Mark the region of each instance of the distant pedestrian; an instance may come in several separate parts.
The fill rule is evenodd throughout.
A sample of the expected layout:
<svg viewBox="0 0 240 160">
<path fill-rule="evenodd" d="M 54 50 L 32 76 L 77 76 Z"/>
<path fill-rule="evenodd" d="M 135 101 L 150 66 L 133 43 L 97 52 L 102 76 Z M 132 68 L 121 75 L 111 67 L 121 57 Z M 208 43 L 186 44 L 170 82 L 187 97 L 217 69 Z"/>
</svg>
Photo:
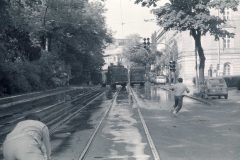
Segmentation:
<svg viewBox="0 0 240 160">
<path fill-rule="evenodd" d="M 41 122 L 39 117 L 34 113 L 29 113 L 31 114 L 26 115 L 24 120 L 18 123 L 15 127 L 7 136 L 3 144 L 3 152 L 4 160 L 50 160 L 51 151 L 50 144 L 49 131 L 47 126 Z"/>
<path fill-rule="evenodd" d="M 186 85 L 182 84 L 183 80 L 182 78 L 178 78 L 178 83 L 172 86 L 170 89 L 174 91 L 174 98 L 175 102 L 173 106 L 172 112 L 173 116 L 176 116 L 179 111 L 181 110 L 183 103 L 184 92 L 186 91 L 188 94 L 190 91 L 187 87 Z"/>
</svg>

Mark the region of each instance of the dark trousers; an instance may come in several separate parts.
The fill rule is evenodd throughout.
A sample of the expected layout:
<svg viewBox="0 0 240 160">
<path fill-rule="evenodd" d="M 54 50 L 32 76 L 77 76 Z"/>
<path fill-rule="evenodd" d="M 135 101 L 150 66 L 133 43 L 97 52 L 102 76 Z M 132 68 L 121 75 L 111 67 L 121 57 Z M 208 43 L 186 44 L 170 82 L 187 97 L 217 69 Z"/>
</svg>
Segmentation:
<svg viewBox="0 0 240 160">
<path fill-rule="evenodd" d="M 183 96 L 175 96 L 174 99 L 175 97 L 175 102 L 174 106 L 173 106 L 176 111 L 176 112 L 180 111 L 181 107 L 182 109 L 183 100 Z"/>
</svg>

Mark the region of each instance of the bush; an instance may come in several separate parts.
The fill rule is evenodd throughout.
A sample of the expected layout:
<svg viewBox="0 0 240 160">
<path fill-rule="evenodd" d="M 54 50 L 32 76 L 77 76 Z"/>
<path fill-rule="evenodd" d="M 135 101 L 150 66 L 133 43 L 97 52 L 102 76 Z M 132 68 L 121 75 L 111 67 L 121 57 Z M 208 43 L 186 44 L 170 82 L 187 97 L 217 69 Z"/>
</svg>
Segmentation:
<svg viewBox="0 0 240 160">
<path fill-rule="evenodd" d="M 239 88 L 240 91 L 240 75 L 236 75 L 232 76 L 228 75 L 230 76 L 222 76 L 226 82 L 227 86 L 230 87 L 235 87 Z M 196 81 L 195 77 L 193 77 L 192 81 L 196 86 Z M 206 76 L 205 79 L 207 78 Z"/>
<path fill-rule="evenodd" d="M 238 87 L 240 79 L 240 75 L 235 75 L 233 76 L 222 76 L 226 82 L 228 87 Z"/>
<path fill-rule="evenodd" d="M 237 87 L 238 90 L 240 90 L 240 82 L 239 80 Z"/>
</svg>

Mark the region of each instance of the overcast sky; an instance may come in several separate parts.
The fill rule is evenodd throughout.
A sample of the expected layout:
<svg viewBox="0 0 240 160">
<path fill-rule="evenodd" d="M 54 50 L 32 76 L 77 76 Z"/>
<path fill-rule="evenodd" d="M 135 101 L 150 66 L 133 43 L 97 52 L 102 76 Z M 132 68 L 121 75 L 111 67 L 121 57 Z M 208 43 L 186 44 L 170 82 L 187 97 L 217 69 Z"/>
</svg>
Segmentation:
<svg viewBox="0 0 240 160">
<path fill-rule="evenodd" d="M 106 22 L 109 28 L 116 32 L 114 36 L 116 38 L 127 38 L 125 37 L 131 34 L 137 33 L 142 37 L 151 37 L 151 34 L 155 31 L 161 29 L 157 26 L 155 22 L 146 22 L 143 20 L 155 19 L 154 15 L 150 13 L 150 9 L 146 7 L 142 7 L 141 5 L 134 4 L 134 0 L 106 0 L 105 3 L 108 10 L 105 15 L 106 17 Z"/>
</svg>

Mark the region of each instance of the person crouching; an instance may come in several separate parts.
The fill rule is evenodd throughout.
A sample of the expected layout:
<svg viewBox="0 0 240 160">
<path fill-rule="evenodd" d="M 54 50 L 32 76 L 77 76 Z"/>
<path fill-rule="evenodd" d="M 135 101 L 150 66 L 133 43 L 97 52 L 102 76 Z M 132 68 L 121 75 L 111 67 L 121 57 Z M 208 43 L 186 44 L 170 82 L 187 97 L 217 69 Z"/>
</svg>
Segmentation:
<svg viewBox="0 0 240 160">
<path fill-rule="evenodd" d="M 51 150 L 50 142 L 49 133 L 48 127 L 43 123 L 40 120 L 39 116 L 38 116 L 34 113 L 30 113 L 24 117 L 24 120 L 18 123 L 12 131 L 7 135 L 2 147 L 3 151 L 4 160 L 50 160 Z"/>
</svg>

